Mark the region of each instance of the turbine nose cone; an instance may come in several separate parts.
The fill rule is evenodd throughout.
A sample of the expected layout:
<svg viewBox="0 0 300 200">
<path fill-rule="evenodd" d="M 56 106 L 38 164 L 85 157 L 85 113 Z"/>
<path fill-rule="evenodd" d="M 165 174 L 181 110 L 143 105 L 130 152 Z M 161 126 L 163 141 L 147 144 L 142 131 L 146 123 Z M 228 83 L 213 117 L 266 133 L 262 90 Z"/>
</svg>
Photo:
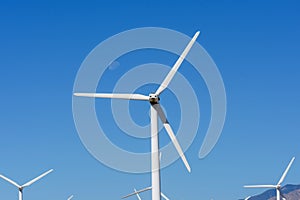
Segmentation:
<svg viewBox="0 0 300 200">
<path fill-rule="evenodd" d="M 159 102 L 160 98 L 159 99 L 159 95 L 155 94 L 151 94 L 150 93 L 149 98 L 150 103 L 154 104 Z"/>
<path fill-rule="evenodd" d="M 280 189 L 281 187 L 281 185 L 277 185 L 276 188 L 276 189 Z"/>
</svg>

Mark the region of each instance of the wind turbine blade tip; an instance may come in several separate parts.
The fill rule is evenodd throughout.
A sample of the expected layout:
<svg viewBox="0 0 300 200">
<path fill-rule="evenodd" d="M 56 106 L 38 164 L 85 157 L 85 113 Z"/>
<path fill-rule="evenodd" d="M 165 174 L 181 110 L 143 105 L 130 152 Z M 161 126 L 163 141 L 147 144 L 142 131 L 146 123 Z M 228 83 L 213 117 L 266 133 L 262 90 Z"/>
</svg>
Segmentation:
<svg viewBox="0 0 300 200">
<path fill-rule="evenodd" d="M 287 174 L 290 169 L 292 164 L 293 164 L 295 157 L 293 157 L 289 163 L 283 174 L 280 179 L 278 183 L 278 185 L 281 185 L 287 175 Z"/>
<path fill-rule="evenodd" d="M 1 178 L 10 183 L 11 184 L 12 184 L 17 187 L 20 188 L 20 185 L 10 179 L 5 176 L 1 174 L 0 173 L 0 178 Z"/>
</svg>

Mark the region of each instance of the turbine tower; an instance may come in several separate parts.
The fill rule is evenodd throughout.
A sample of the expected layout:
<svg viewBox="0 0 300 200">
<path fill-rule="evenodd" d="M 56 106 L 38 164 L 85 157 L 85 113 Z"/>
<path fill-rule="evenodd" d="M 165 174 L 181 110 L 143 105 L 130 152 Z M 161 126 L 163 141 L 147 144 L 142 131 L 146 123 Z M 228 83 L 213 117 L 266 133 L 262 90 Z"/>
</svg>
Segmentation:
<svg viewBox="0 0 300 200">
<path fill-rule="evenodd" d="M 276 189 L 276 200 L 280 200 L 281 196 L 284 196 L 281 193 L 281 185 L 283 182 L 291 166 L 295 159 L 295 157 L 293 157 L 290 162 L 280 179 L 276 185 L 247 185 L 243 187 L 248 188 L 272 188 Z"/>
<path fill-rule="evenodd" d="M 184 50 L 160 86 L 155 93 L 150 93 L 149 96 L 144 95 L 140 94 L 132 94 L 116 93 L 112 94 L 106 93 L 74 93 L 75 96 L 87 97 L 96 98 L 110 98 L 114 99 L 137 100 L 147 101 L 150 103 L 151 127 L 151 169 L 152 191 L 152 200 L 161 200 L 160 181 L 160 165 L 158 129 L 158 116 L 162 122 L 164 127 L 181 158 L 184 164 L 189 172 L 191 171 L 189 164 L 183 152 L 167 119 L 159 103 L 159 95 L 166 89 L 188 53 L 195 42 L 200 33 L 199 30 L 193 37 Z"/>
<path fill-rule="evenodd" d="M 23 198 L 23 190 L 24 188 L 29 186 L 35 182 L 39 180 L 54 170 L 52 169 L 48 171 L 35 178 L 28 182 L 22 185 L 20 185 L 8 178 L 3 175 L 0 174 L 0 178 L 4 179 L 5 180 L 18 188 L 19 192 L 19 200 L 22 200 Z"/>
</svg>

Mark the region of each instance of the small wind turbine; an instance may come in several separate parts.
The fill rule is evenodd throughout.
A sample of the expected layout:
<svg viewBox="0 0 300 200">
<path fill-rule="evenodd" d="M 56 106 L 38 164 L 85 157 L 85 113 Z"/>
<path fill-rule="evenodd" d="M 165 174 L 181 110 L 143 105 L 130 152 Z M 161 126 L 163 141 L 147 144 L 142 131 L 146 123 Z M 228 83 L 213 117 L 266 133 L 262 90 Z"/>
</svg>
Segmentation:
<svg viewBox="0 0 300 200">
<path fill-rule="evenodd" d="M 280 200 L 281 196 L 282 196 L 281 191 L 281 185 L 285 178 L 291 166 L 295 159 L 295 157 L 293 157 L 290 162 L 280 179 L 276 185 L 247 185 L 243 187 L 248 188 L 272 188 L 276 189 L 276 200 Z"/>
<path fill-rule="evenodd" d="M 165 78 L 160 86 L 154 94 L 150 92 L 149 96 L 144 95 L 140 94 L 130 94 L 116 93 L 112 94 L 106 93 L 74 93 L 75 96 L 87 97 L 96 98 L 111 98 L 115 99 L 136 100 L 148 101 L 151 105 L 150 109 L 151 117 L 151 161 L 152 183 L 152 200 L 160 200 L 161 193 L 160 188 L 160 165 L 158 129 L 158 115 L 162 121 L 164 127 L 175 147 L 188 171 L 189 171 L 190 173 L 191 169 L 185 156 L 167 119 L 159 103 L 159 95 L 166 89 L 188 53 L 195 42 L 200 33 L 199 30 L 193 37 L 184 50 L 170 71 Z"/>
<path fill-rule="evenodd" d="M 139 193 L 137 193 L 137 191 L 134 187 L 134 190 L 136 193 L 138 200 L 141 200 L 141 196 L 140 198 Z"/>
<path fill-rule="evenodd" d="M 18 188 L 19 192 L 19 200 L 22 200 L 23 198 L 23 190 L 24 188 L 29 186 L 35 182 L 42 178 L 54 170 L 52 169 L 48 171 L 37 177 L 26 183 L 22 185 L 20 185 L 8 178 L 0 174 L 0 178 L 4 179 L 5 180 Z"/>
<path fill-rule="evenodd" d="M 139 200 L 141 200 L 141 197 L 138 195 L 141 193 L 152 189 L 152 187 L 148 187 L 144 189 L 137 191 L 134 187 L 134 192 L 123 197 L 121 198 L 123 199 L 127 198 L 131 196 L 135 195 L 137 196 Z M 161 196 L 166 200 L 170 200 L 169 199 L 166 195 L 161 192 Z"/>
</svg>

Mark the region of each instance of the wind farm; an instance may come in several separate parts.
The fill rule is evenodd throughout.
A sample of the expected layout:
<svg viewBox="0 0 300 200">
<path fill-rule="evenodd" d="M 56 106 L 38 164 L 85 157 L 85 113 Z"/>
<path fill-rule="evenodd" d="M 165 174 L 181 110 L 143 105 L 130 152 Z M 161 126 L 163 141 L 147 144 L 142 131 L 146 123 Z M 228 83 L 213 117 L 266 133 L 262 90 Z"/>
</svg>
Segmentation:
<svg viewBox="0 0 300 200">
<path fill-rule="evenodd" d="M 217 1 L 105 1 L 16 1 L 2 1 L 0 8 L 1 45 L 0 74 L 0 200 L 96 200 L 100 199 L 111 200 L 121 199 L 136 200 L 189 200 L 193 199 L 216 200 L 300 200 L 299 126 L 300 106 L 300 61 L 299 57 L 300 43 L 299 33 L 300 5 L 299 1 L 231 1 L 227 0 Z"/>
</svg>

